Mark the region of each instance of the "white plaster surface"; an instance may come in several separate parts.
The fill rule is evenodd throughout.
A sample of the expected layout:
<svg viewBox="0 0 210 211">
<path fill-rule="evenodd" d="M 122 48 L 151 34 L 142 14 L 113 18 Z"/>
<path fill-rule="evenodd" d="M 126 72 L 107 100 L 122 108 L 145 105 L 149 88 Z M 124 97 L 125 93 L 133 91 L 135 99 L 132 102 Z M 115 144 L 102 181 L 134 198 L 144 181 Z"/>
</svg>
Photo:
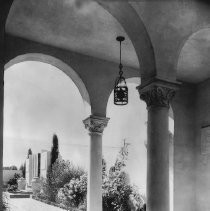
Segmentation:
<svg viewBox="0 0 210 211">
<path fill-rule="evenodd" d="M 126 37 L 126 40 L 123 44 L 123 61 L 133 67 L 139 68 L 138 59 L 131 41 L 122 27 L 114 17 L 95 2 L 93 1 L 85 3 L 80 6 L 76 5 L 72 0 L 68 1 L 64 0 L 61 1 L 51 0 L 44 1 L 40 0 L 35 2 L 34 0 L 23 0 L 19 1 L 16 1 L 12 7 L 7 23 L 7 31 L 12 34 L 24 37 L 28 39 L 75 51 L 83 54 L 90 55 L 95 57 L 117 62 L 119 61 L 119 43 L 115 40 L 118 35 L 122 35 Z"/>
</svg>

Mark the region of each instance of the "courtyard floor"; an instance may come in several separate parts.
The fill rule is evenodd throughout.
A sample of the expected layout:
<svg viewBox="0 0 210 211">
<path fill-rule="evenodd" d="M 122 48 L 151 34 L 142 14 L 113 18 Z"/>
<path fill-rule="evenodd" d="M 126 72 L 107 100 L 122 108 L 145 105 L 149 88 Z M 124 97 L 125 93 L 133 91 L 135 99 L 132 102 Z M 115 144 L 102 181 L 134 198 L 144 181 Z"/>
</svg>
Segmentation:
<svg viewBox="0 0 210 211">
<path fill-rule="evenodd" d="M 52 206 L 38 201 L 30 198 L 20 198 L 16 199 L 8 199 L 9 207 L 8 211 L 64 211 L 64 210 L 57 207 Z"/>
</svg>

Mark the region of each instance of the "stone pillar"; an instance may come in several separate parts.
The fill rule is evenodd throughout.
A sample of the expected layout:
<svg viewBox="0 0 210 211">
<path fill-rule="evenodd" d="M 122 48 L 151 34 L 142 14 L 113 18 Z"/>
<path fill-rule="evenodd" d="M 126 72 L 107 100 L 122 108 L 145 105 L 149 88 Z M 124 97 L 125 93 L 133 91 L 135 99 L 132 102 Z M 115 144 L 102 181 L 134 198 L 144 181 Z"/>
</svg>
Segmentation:
<svg viewBox="0 0 210 211">
<path fill-rule="evenodd" d="M 3 188 L 3 116 L 4 96 L 4 74 L 5 56 L 5 38 L 4 40 L 5 32 L 5 28 L 7 16 L 9 12 L 11 6 L 13 2 L 13 0 L 1 0 L 0 3 L 0 210 L 3 210 L 2 204 Z"/>
<path fill-rule="evenodd" d="M 2 206 L 3 182 L 3 115 L 4 99 L 4 67 L 0 61 L 1 65 L 0 63 L 0 210 L 4 209 L 2 207 Z"/>
<path fill-rule="evenodd" d="M 148 116 L 147 139 L 148 139 L 147 148 L 147 211 L 169 211 L 169 136 L 168 129 L 169 104 L 171 100 L 175 93 L 175 87 L 165 83 L 164 84 L 155 82 L 143 87 L 139 86 L 138 89 L 140 94 L 140 98 L 147 103 Z"/>
<path fill-rule="evenodd" d="M 90 140 L 90 156 L 89 165 L 88 180 L 87 201 L 87 211 L 102 211 L 102 134 L 104 129 L 107 125 L 109 118 L 94 116 L 92 115 L 83 121 L 85 126 L 85 128 L 89 130 Z"/>
</svg>

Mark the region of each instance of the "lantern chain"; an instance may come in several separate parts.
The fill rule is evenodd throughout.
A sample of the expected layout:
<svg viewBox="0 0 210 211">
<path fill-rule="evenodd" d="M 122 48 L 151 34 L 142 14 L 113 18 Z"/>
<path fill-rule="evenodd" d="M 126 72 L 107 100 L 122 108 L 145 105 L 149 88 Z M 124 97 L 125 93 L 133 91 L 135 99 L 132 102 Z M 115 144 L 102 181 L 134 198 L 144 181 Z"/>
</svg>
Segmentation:
<svg viewBox="0 0 210 211">
<path fill-rule="evenodd" d="M 123 41 L 120 41 L 120 61 L 119 68 L 120 72 L 119 70 L 120 79 L 122 77 L 123 73 L 122 69 L 123 67 L 122 63 L 121 62 L 121 56 L 122 58 L 121 53 L 121 42 Z"/>
</svg>

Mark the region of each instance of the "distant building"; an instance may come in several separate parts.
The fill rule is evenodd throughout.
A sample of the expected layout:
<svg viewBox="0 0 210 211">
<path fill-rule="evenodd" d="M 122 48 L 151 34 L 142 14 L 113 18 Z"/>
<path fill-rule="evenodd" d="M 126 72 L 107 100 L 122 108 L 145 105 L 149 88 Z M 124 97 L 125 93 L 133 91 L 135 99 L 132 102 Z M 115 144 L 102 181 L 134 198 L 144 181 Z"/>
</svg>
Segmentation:
<svg viewBox="0 0 210 211">
<path fill-rule="evenodd" d="M 51 153 L 48 151 L 46 151 L 42 150 L 41 157 L 41 164 L 40 173 L 40 177 L 45 178 L 47 177 L 47 172 L 50 165 Z"/>
<path fill-rule="evenodd" d="M 47 176 L 47 172 L 48 168 L 50 165 L 50 152 L 45 150 L 42 150 L 42 152 L 37 154 L 29 155 L 29 157 L 30 158 L 26 159 L 26 182 L 27 186 L 31 186 L 32 179 L 35 177 L 40 177 L 46 178 Z"/>
<path fill-rule="evenodd" d="M 33 177 L 32 176 L 32 154 L 31 156 L 30 154 L 28 159 L 26 159 L 26 184 L 29 186 L 31 186 L 31 182 Z"/>
</svg>

